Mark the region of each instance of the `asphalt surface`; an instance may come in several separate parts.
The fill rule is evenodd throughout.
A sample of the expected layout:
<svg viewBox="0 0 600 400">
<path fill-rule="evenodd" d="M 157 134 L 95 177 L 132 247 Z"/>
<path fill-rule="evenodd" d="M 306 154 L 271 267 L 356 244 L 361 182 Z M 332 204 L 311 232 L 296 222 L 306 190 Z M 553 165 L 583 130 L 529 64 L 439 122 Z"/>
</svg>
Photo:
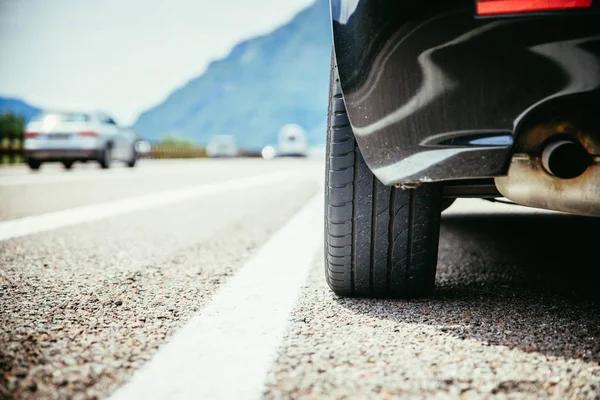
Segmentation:
<svg viewBox="0 0 600 400">
<path fill-rule="evenodd" d="M 321 189 L 323 171 L 321 160 L 246 160 L 145 161 L 133 170 L 122 167 L 103 172 L 92 165 L 80 165 L 68 172 L 57 166 L 45 166 L 35 175 L 21 167 L 0 168 L 0 220 L 6 222 L 29 218 L 34 229 L 38 217 L 94 205 L 117 207 L 119 201 L 140 197 L 140 207 L 117 215 L 0 241 L 0 399 L 104 399 L 115 393 L 170 340 L 177 341 L 179 331 L 194 317 L 200 314 L 269 242 Z M 598 220 L 472 200 L 460 200 L 443 214 L 436 290 L 432 298 L 408 301 L 337 298 L 324 284 L 321 246 L 309 251 L 309 273 L 285 322 L 283 338 L 273 345 L 277 352 L 259 392 L 267 399 L 308 398 L 513 398 L 600 399 L 600 274 L 597 245 Z M 217 191 L 146 208 L 141 202 L 192 186 L 215 185 L 228 181 L 249 180 L 289 171 L 293 178 L 245 187 L 223 187 Z M 281 269 L 291 264 L 292 252 L 281 257 Z"/>
</svg>

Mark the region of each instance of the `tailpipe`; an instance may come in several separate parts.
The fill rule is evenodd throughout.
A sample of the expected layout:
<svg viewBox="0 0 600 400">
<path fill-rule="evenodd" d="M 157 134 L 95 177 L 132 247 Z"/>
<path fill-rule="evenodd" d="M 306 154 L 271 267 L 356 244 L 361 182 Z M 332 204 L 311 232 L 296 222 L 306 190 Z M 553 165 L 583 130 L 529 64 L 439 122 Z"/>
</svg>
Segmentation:
<svg viewBox="0 0 600 400">
<path fill-rule="evenodd" d="M 585 148 L 577 141 L 569 139 L 553 141 L 546 145 L 541 156 L 542 167 L 551 175 L 561 179 L 573 179 L 583 174 L 592 163 L 593 159 Z"/>
<path fill-rule="evenodd" d="M 501 195 L 521 205 L 571 213 L 581 215 L 600 216 L 600 137 L 578 130 L 567 122 L 560 125 L 549 125 L 539 126 L 523 134 L 518 142 L 506 176 L 495 177 L 495 184 Z"/>
</svg>

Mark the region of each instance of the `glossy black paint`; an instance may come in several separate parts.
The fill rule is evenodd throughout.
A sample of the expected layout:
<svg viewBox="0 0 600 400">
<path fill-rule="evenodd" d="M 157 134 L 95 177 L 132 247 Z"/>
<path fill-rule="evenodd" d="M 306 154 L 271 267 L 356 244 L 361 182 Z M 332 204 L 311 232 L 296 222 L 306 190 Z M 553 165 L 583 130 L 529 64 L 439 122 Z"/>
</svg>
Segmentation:
<svg viewBox="0 0 600 400">
<path fill-rule="evenodd" d="M 492 18 L 475 18 L 473 1 L 397 0 L 331 0 L 335 55 L 347 109 L 364 158 L 377 177 L 385 184 L 491 177 L 505 174 L 512 154 L 513 139 L 523 124 L 537 124 L 553 117 L 541 111 L 561 98 L 575 95 L 589 105 L 597 105 L 600 83 L 600 21 L 597 13 L 580 13 Z"/>
</svg>

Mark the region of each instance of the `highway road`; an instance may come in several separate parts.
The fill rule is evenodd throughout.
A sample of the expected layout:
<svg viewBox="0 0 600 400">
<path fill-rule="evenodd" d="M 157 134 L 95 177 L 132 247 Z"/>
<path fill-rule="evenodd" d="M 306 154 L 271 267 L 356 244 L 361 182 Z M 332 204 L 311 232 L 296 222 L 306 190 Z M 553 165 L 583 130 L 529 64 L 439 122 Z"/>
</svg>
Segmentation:
<svg viewBox="0 0 600 400">
<path fill-rule="evenodd" d="M 142 161 L 136 169 L 114 168 L 105 172 L 94 165 L 77 165 L 71 172 L 50 164 L 35 174 L 20 166 L 0 168 L 0 399 L 239 399 L 492 398 L 600 399 L 600 309 L 598 245 L 598 220 L 470 199 L 459 200 L 443 214 L 436 290 L 432 298 L 407 301 L 338 298 L 329 291 L 323 279 L 322 162 L 317 159 Z"/>
</svg>

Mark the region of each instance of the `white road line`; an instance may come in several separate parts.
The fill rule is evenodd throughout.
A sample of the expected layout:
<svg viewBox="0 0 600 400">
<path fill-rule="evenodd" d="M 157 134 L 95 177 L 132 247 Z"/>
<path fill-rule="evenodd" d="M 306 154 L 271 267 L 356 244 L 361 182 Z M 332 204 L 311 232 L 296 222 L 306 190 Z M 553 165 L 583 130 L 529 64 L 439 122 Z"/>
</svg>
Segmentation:
<svg viewBox="0 0 600 400">
<path fill-rule="evenodd" d="M 135 169 L 127 168 L 115 168 L 110 170 L 88 169 L 83 169 L 66 172 L 58 169 L 49 173 L 29 173 L 25 175 L 8 175 L 0 176 L 0 187 L 5 186 L 38 185 L 86 181 L 86 182 L 100 180 L 98 181 L 120 179 L 139 179 L 149 177 L 156 177 L 157 173 L 163 175 L 170 174 L 173 170 L 182 168 L 182 166 L 188 168 L 194 168 L 201 163 L 189 163 L 189 165 L 175 164 L 158 165 L 158 164 L 143 165 Z"/>
<path fill-rule="evenodd" d="M 144 366 L 135 374 L 130 382 L 116 391 L 108 400 L 221 399 L 257 399 L 261 397 L 266 377 L 274 362 L 296 300 L 305 281 L 317 246 L 322 242 L 322 227 L 323 199 L 321 193 L 313 199 L 260 249 L 258 253 L 242 267 L 238 274 L 231 278 L 200 313 L 194 317 Z"/>
<path fill-rule="evenodd" d="M 0 222 L 0 241 L 64 227 L 129 213 L 183 201 L 202 196 L 233 190 L 245 189 L 257 186 L 310 177 L 308 173 L 301 170 L 289 170 L 285 171 L 246 178 L 193 186 L 181 189 L 140 196 L 97 204 L 90 205 L 28 217 Z"/>
<path fill-rule="evenodd" d="M 0 187 L 5 186 L 39 185 L 84 181 L 107 180 L 122 178 L 139 178 L 141 175 L 133 175 L 133 172 L 130 176 L 123 174 L 119 175 L 115 174 L 98 175 L 85 172 L 78 172 L 80 173 L 65 175 L 41 175 L 17 177 L 15 176 L 4 177 L 0 178 Z"/>
<path fill-rule="evenodd" d="M 97 168 L 83 168 L 67 171 L 58 166 L 52 169 L 43 171 L 39 173 L 33 173 L 29 171 L 17 170 L 18 174 L 6 174 L 0 168 L 0 188 L 5 187 L 29 185 L 45 185 L 61 183 L 126 180 L 136 180 L 154 178 L 164 178 L 172 176 L 174 172 L 180 177 L 184 176 L 192 179 L 197 176 L 202 176 L 206 175 L 207 168 L 214 168 L 224 172 L 229 172 L 233 174 L 243 168 L 259 166 L 263 160 L 250 158 L 250 159 L 223 160 L 201 159 L 192 159 L 188 161 L 180 160 L 171 160 L 143 161 L 140 166 L 133 169 L 125 167 L 121 168 L 112 168 L 108 170 L 101 170 Z"/>
</svg>

